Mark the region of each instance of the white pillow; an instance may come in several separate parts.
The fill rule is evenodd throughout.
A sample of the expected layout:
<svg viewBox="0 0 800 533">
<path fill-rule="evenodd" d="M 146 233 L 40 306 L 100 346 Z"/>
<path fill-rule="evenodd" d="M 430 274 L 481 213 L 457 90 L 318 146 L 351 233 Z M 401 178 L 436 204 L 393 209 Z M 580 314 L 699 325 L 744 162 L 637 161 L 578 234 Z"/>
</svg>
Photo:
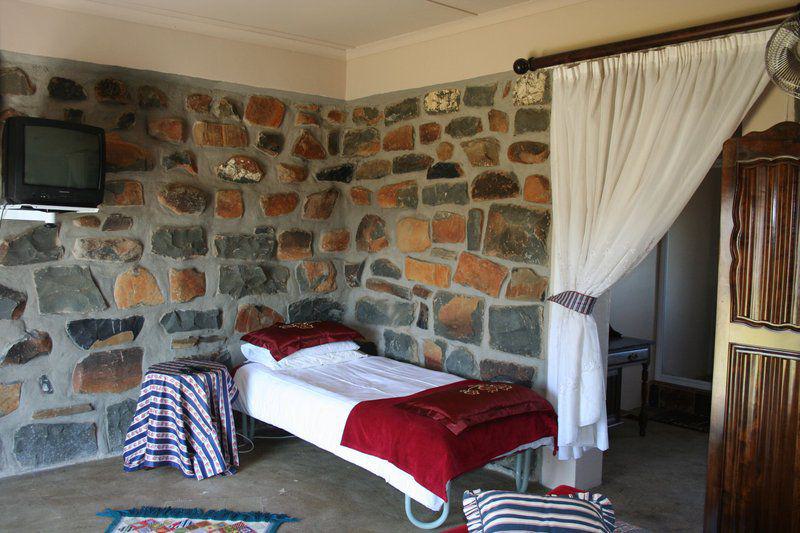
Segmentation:
<svg viewBox="0 0 800 533">
<path fill-rule="evenodd" d="M 289 356 L 277 363 L 279 369 L 298 369 L 342 363 L 367 357 L 367 355 L 357 350 L 349 350 L 335 352 L 315 354 L 304 354 L 298 357 L 296 353 Z"/>
<path fill-rule="evenodd" d="M 305 368 L 339 363 L 362 358 L 367 356 L 358 351 L 359 345 L 351 340 L 324 344 L 299 350 L 279 361 L 275 361 L 268 349 L 248 343 L 243 343 L 241 348 L 243 354 L 247 360 L 260 363 L 271 369 L 276 369 Z"/>
<path fill-rule="evenodd" d="M 271 369 L 277 369 L 277 363 L 272 356 L 270 351 L 268 349 L 245 342 L 243 342 L 241 346 L 241 351 L 244 357 L 249 361 L 259 363 Z"/>
</svg>

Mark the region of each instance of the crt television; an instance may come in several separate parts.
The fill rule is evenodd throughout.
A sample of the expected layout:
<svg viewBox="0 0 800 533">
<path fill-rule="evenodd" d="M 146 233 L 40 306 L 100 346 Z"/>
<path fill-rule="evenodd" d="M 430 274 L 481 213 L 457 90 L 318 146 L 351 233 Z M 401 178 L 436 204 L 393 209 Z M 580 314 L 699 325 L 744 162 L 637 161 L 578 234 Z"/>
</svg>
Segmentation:
<svg viewBox="0 0 800 533">
<path fill-rule="evenodd" d="M 3 132 L 3 160 L 2 164 L 3 194 L 5 203 L 37 206 L 96 207 L 102 202 L 105 176 L 104 168 L 105 152 L 104 129 L 80 124 L 41 118 L 15 116 L 7 119 Z"/>
</svg>

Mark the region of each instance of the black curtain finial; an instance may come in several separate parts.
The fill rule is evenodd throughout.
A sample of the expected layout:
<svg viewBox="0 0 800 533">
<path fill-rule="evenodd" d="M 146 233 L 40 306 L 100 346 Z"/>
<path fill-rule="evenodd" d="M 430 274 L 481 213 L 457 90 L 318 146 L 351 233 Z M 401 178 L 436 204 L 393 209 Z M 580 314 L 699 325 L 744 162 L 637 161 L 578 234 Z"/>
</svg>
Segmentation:
<svg viewBox="0 0 800 533">
<path fill-rule="evenodd" d="M 524 58 L 518 58 L 513 64 L 513 68 L 514 72 L 520 75 L 524 74 L 530 70 L 529 60 Z"/>
</svg>

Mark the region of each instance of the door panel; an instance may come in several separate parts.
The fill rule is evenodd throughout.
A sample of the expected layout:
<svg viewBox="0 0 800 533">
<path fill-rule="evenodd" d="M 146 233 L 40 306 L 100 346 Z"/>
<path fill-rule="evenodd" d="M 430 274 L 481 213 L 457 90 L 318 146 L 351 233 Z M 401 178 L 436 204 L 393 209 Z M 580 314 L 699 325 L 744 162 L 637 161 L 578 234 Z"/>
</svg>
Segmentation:
<svg viewBox="0 0 800 533">
<path fill-rule="evenodd" d="M 786 121 L 763 132 L 755 132 L 726 142 L 723 151 L 723 173 L 720 221 L 720 247 L 714 370 L 705 525 L 706 531 L 763 531 L 800 532 L 800 447 L 800 312 L 800 269 L 798 192 L 800 175 L 800 124 Z"/>
<path fill-rule="evenodd" d="M 731 344 L 728 365 L 729 369 L 726 387 L 726 425 L 723 438 L 724 462 L 721 492 L 724 511 L 720 525 L 720 531 L 785 531 L 786 512 L 796 512 L 797 482 L 800 477 L 800 458 L 796 453 L 800 440 L 797 414 L 800 410 L 800 382 L 798 370 L 799 352 L 784 352 Z"/>
<path fill-rule="evenodd" d="M 798 233 L 800 229 L 800 214 L 798 210 L 798 172 L 800 162 L 793 159 L 778 159 L 770 162 L 756 161 L 740 165 L 739 177 L 734 184 L 734 190 L 731 280 L 731 320 L 757 326 L 762 325 L 770 328 L 800 330 L 800 295 L 796 289 L 800 285 L 798 264 L 800 252 L 798 245 Z"/>
</svg>

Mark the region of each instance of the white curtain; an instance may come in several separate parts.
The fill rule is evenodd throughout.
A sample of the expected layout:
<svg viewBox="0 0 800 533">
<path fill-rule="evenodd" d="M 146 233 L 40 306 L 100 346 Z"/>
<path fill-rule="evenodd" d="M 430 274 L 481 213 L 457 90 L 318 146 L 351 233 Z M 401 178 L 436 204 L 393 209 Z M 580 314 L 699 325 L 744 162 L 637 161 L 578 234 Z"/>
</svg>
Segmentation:
<svg viewBox="0 0 800 533">
<path fill-rule="evenodd" d="M 556 68 L 552 72 L 553 87 L 551 131 L 553 207 L 551 295 L 571 291 L 598 298 L 648 254 L 674 222 L 715 161 L 725 140 L 730 138 L 767 83 L 763 54 L 770 31 L 763 31 L 689 43 Z M 588 448 L 608 449 L 605 403 L 605 368 L 594 318 L 550 301 L 548 343 L 548 393 L 556 402 L 559 419 L 559 459 L 577 458 Z"/>
</svg>

